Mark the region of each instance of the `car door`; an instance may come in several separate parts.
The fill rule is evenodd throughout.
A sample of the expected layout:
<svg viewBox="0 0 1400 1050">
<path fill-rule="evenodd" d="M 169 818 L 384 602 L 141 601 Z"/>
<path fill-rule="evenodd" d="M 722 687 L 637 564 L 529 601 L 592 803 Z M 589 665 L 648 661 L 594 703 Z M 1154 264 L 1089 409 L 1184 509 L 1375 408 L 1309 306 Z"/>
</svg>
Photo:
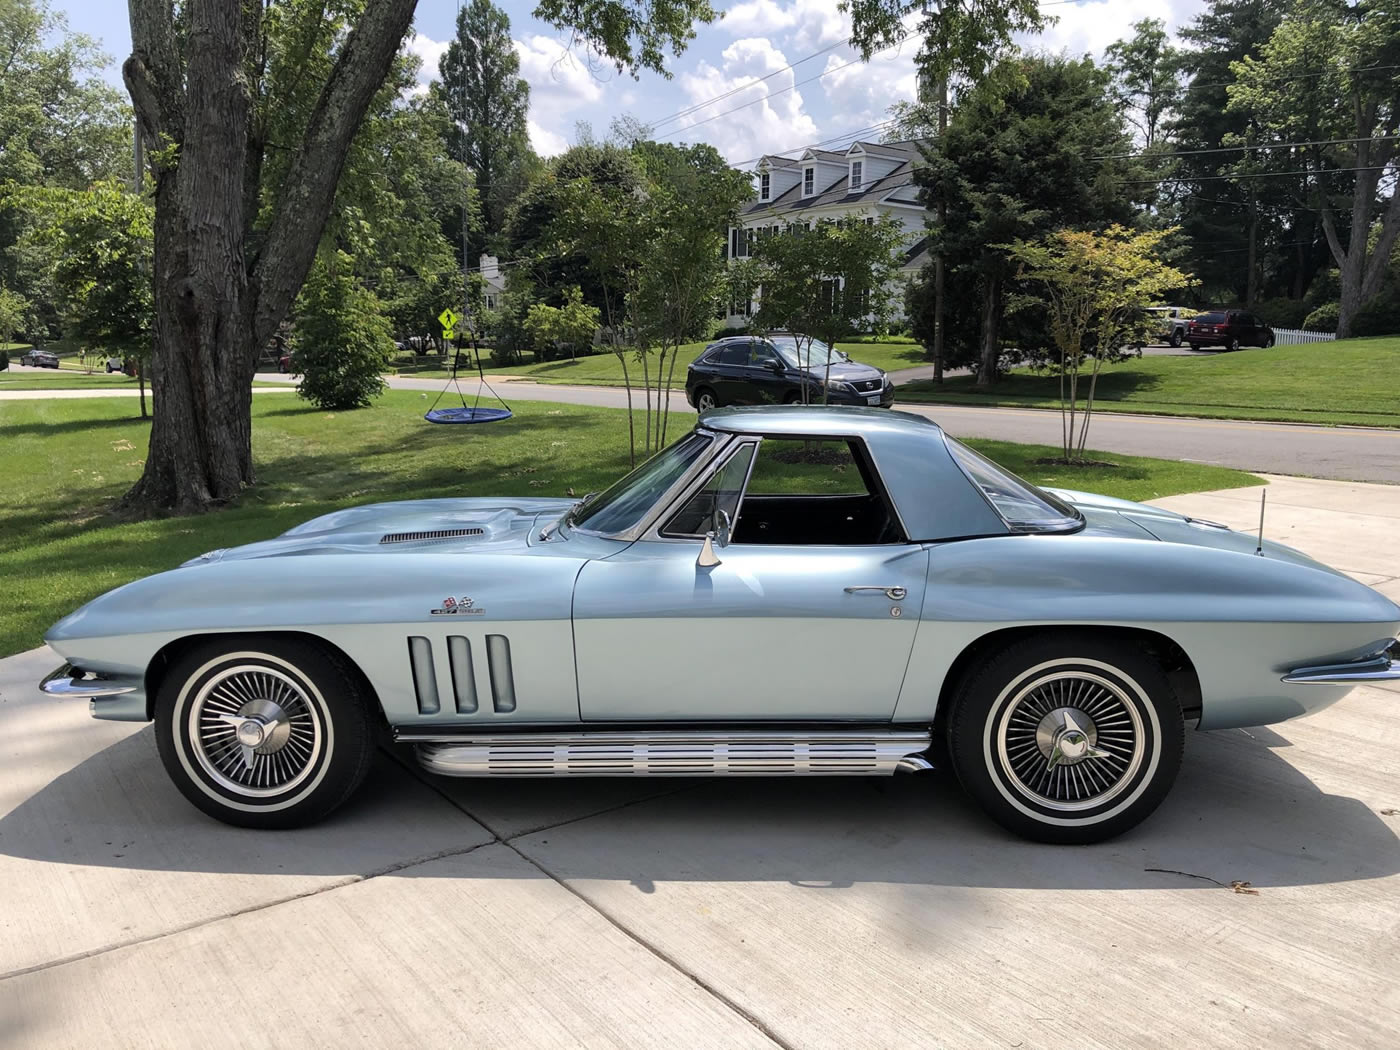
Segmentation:
<svg viewBox="0 0 1400 1050">
<path fill-rule="evenodd" d="M 750 341 L 748 362 L 746 368 L 746 381 L 751 390 L 753 403 L 768 404 L 781 404 L 794 385 L 793 379 L 787 373 L 786 367 L 774 347 L 764 339 L 754 339 Z"/>
<path fill-rule="evenodd" d="M 720 347 L 710 355 L 717 401 L 718 405 L 751 404 L 751 394 L 748 387 L 746 371 L 748 353 L 747 340 L 732 340 Z"/>
<path fill-rule="evenodd" d="M 585 564 L 574 587 L 574 632 L 581 718 L 585 721 L 717 721 L 890 720 L 898 700 L 923 602 L 928 567 L 928 550 L 854 520 L 867 508 L 889 507 L 866 457 L 843 441 L 830 457 L 819 454 L 829 442 L 795 441 L 775 450 L 772 439 L 735 438 L 721 466 L 697 482 L 640 539 L 616 555 Z M 721 520 L 723 510 L 733 523 L 732 542 L 715 549 L 718 564 L 703 564 L 703 534 Z M 794 470 L 782 458 L 791 451 L 808 458 Z M 806 485 L 811 505 L 785 497 Z"/>
</svg>

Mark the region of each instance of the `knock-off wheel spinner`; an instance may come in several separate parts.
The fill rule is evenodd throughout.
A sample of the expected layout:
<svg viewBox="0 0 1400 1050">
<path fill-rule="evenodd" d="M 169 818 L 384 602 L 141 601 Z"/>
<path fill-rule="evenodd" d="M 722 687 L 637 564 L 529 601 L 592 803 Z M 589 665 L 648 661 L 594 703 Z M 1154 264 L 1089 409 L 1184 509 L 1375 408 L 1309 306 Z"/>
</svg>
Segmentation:
<svg viewBox="0 0 1400 1050">
<path fill-rule="evenodd" d="M 204 683 L 191 704 L 189 719 L 190 740 L 200 766 L 220 787 L 243 796 L 267 796 L 289 790 L 305 778 L 321 756 L 325 737 L 317 707 L 300 682 L 273 668 L 261 666 L 235 666 L 220 671 Z"/>
<path fill-rule="evenodd" d="M 1128 787 L 1142 763 L 1147 746 L 1139 708 L 1122 684 L 1095 672 L 1063 670 L 1042 675 L 1020 688 L 1007 702 L 996 724 L 995 746 L 1004 775 L 1014 789 L 1038 805 L 1053 810 L 1081 810 L 1101 806 Z"/>
</svg>

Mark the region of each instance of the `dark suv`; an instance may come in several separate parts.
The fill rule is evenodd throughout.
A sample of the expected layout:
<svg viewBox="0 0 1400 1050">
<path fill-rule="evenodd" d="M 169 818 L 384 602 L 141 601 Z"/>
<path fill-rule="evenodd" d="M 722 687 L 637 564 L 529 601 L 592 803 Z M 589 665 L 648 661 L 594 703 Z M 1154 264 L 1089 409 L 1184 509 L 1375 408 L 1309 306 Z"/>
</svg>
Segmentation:
<svg viewBox="0 0 1400 1050">
<path fill-rule="evenodd" d="M 686 385 L 687 401 L 700 412 L 726 405 L 793 403 L 802 402 L 804 385 L 808 402 L 821 403 L 824 399 L 833 404 L 890 407 L 895 389 L 885 373 L 875 367 L 854 362 L 843 353 L 814 338 L 809 347 L 805 338 L 780 333 L 767 336 L 729 336 L 709 345 L 689 367 Z"/>
<path fill-rule="evenodd" d="M 1273 347 L 1275 339 L 1273 330 L 1253 314 L 1243 310 L 1230 310 L 1212 311 L 1199 315 L 1186 324 L 1186 341 L 1195 349 L 1211 346 L 1223 346 L 1230 350 L 1237 350 L 1244 346 Z"/>
</svg>

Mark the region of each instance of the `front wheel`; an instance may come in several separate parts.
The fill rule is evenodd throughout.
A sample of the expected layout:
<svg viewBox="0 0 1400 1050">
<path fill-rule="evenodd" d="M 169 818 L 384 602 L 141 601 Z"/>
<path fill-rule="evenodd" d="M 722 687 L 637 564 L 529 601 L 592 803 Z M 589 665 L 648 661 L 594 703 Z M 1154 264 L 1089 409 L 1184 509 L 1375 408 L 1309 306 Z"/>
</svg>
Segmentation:
<svg viewBox="0 0 1400 1050">
<path fill-rule="evenodd" d="M 1180 706 L 1162 669 L 1142 647 L 1073 632 L 1058 632 L 1007 644 L 970 672 L 957 689 L 948 725 L 950 757 L 962 785 L 994 819 L 1013 832 L 1045 843 L 1074 844 L 1098 842 L 1122 833 L 1145 819 L 1164 800 L 1183 759 L 1184 731 Z"/>
<path fill-rule="evenodd" d="M 349 798 L 366 774 L 373 751 L 369 698 L 358 678 L 338 656 L 314 643 L 286 638 L 230 635 L 197 646 L 173 663 L 155 697 L 155 730 L 162 763 L 182 794 L 200 810 L 226 823 L 255 828 L 294 828 L 323 818 Z"/>
<path fill-rule="evenodd" d="M 1169 338 L 1169 345 L 1173 348 L 1180 348 L 1182 344 L 1183 340 L 1181 331 L 1174 329 Z"/>
<path fill-rule="evenodd" d="M 1265 336 L 1262 344 L 1264 348 L 1272 348 L 1275 344 L 1275 335 L 1271 332 Z"/>
</svg>

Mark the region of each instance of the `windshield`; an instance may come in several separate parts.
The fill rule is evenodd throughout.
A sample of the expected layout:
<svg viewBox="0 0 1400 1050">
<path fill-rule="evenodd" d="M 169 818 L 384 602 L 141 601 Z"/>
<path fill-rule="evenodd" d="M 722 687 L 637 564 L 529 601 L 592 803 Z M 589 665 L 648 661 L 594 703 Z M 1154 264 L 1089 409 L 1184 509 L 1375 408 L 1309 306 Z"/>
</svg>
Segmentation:
<svg viewBox="0 0 1400 1050">
<path fill-rule="evenodd" d="M 849 360 L 845 354 L 838 350 L 834 350 L 822 341 L 813 338 L 809 346 L 805 339 L 800 340 L 793 336 L 772 336 L 767 340 L 775 346 L 787 366 L 796 369 L 805 367 L 825 369 L 828 364 L 839 364 Z"/>
<path fill-rule="evenodd" d="M 705 451 L 714 439 L 710 435 L 693 431 L 569 513 L 567 523 L 571 526 L 608 535 L 622 533 L 638 524 L 647 512 Z"/>
<path fill-rule="evenodd" d="M 1083 519 L 1075 510 L 1048 493 L 1019 478 L 957 441 L 945 436 L 948 447 L 957 461 L 982 490 L 986 497 L 1013 530 L 1023 532 L 1064 531 L 1078 526 Z"/>
</svg>

